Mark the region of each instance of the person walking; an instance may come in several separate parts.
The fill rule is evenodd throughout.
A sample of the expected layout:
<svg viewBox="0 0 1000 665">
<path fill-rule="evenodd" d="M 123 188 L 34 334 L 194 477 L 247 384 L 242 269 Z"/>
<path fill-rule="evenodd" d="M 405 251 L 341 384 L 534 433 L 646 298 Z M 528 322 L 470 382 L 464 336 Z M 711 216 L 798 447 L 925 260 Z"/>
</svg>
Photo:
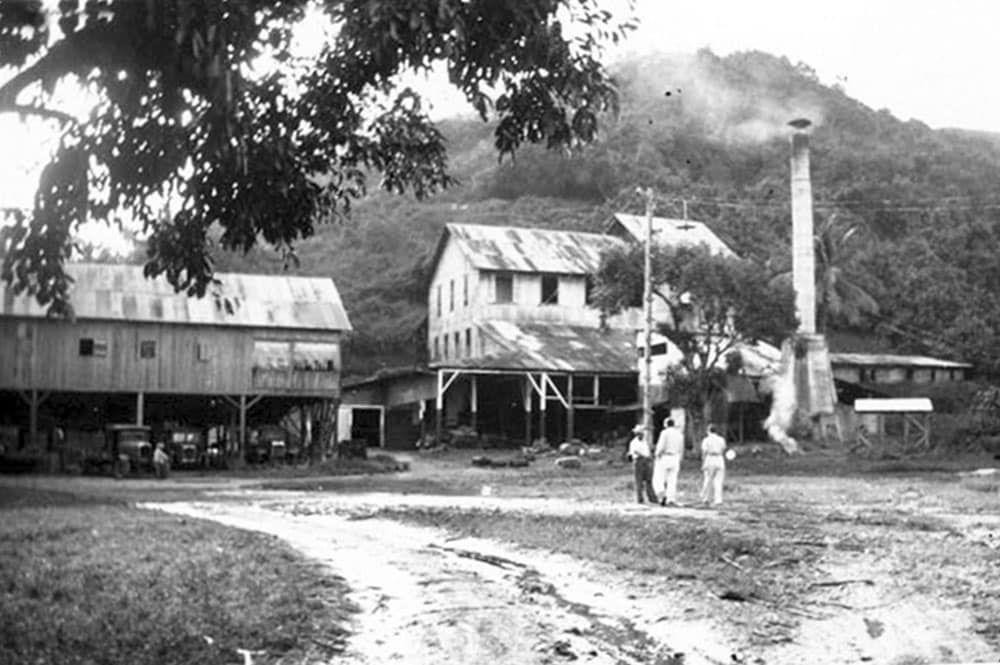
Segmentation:
<svg viewBox="0 0 1000 665">
<path fill-rule="evenodd" d="M 671 417 L 664 420 L 664 428 L 661 432 L 655 449 L 654 488 L 661 496 L 660 505 L 678 505 L 677 496 L 678 480 L 684 446 L 684 436 Z"/>
<path fill-rule="evenodd" d="M 714 425 L 709 425 L 705 436 L 701 442 L 702 467 L 703 477 L 700 499 L 703 503 L 717 506 L 722 504 L 722 496 L 725 473 L 725 461 L 726 443 L 724 438 L 718 434 Z"/>
<path fill-rule="evenodd" d="M 652 485 L 652 460 L 649 447 L 645 437 L 645 428 L 641 425 L 636 425 L 632 431 L 634 436 L 630 442 L 628 450 L 628 457 L 633 463 L 635 490 L 638 503 L 643 503 L 644 492 L 650 502 L 655 504 L 658 500 Z"/>
</svg>

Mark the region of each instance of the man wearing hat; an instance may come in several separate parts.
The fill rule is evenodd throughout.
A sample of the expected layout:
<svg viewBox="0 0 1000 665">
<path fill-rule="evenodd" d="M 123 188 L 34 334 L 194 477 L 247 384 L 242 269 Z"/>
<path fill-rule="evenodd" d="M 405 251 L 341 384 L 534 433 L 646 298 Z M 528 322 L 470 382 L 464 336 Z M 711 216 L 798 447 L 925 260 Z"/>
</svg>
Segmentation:
<svg viewBox="0 0 1000 665">
<path fill-rule="evenodd" d="M 658 501 L 652 485 L 652 476 L 653 468 L 650 448 L 645 437 L 645 428 L 641 425 L 636 425 L 632 431 L 634 436 L 630 442 L 628 450 L 628 457 L 633 463 L 635 486 L 636 494 L 638 503 L 643 503 L 643 495 L 644 491 L 649 501 L 654 504 Z"/>
</svg>

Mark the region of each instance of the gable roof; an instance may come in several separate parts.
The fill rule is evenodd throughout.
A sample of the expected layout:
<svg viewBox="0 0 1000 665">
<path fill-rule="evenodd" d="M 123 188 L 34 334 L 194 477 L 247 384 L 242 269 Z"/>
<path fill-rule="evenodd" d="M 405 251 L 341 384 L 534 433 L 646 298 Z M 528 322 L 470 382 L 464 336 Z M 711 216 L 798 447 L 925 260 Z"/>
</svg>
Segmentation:
<svg viewBox="0 0 1000 665">
<path fill-rule="evenodd" d="M 226 326 L 349 331 L 351 326 L 334 282 L 328 278 L 230 273 L 215 273 L 219 284 L 210 285 L 204 298 L 190 297 L 175 290 L 162 275 L 154 279 L 147 279 L 139 265 L 72 263 L 64 267 L 74 282 L 70 289 L 70 301 L 77 319 L 88 319 Z M 39 318 L 46 318 L 46 309 L 30 296 L 15 296 L 9 288 L 0 283 L 0 315 Z"/>
<path fill-rule="evenodd" d="M 713 253 L 725 256 L 735 256 L 734 252 L 703 222 L 659 217 L 653 217 L 652 222 L 654 242 L 671 247 L 705 244 Z M 607 232 L 618 237 L 627 237 L 632 240 L 643 242 L 646 234 L 646 218 L 642 216 L 616 212 L 609 221 L 606 228 Z"/>
<path fill-rule="evenodd" d="M 621 245 L 621 240 L 601 234 L 584 232 L 467 224 L 447 224 L 435 253 L 433 265 L 437 265 L 444 248 L 449 240 L 454 243 L 468 260 L 472 266 L 480 270 L 567 274 L 587 274 L 597 271 L 602 251 Z"/>
</svg>

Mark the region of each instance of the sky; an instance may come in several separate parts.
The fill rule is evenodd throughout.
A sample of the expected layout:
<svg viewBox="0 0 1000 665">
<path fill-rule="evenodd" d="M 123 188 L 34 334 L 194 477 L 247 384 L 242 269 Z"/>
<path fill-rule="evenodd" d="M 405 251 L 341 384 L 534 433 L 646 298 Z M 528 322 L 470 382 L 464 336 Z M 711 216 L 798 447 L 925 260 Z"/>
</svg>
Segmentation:
<svg viewBox="0 0 1000 665">
<path fill-rule="evenodd" d="M 916 118 L 933 127 L 959 127 L 1000 132 L 1000 38 L 996 37 L 1000 16 L 1000 3 L 996 0 L 961 0 L 949 3 L 938 0 L 832 0 L 823 3 L 785 0 L 635 0 L 635 13 L 641 24 L 624 45 L 609 53 L 609 60 L 647 52 L 693 52 L 706 46 L 719 56 L 742 50 L 762 50 L 810 65 L 824 83 L 842 85 L 848 94 L 875 109 L 886 108 L 902 120 Z M 52 140 L 52 128 L 21 125 L 16 118 L 0 115 L 0 207 L 29 207 L 39 171 Z M 452 115 L 467 108 L 439 82 L 421 82 L 432 99 L 434 116 Z M 607 0 L 606 7 L 623 16 L 627 0 Z"/>
</svg>

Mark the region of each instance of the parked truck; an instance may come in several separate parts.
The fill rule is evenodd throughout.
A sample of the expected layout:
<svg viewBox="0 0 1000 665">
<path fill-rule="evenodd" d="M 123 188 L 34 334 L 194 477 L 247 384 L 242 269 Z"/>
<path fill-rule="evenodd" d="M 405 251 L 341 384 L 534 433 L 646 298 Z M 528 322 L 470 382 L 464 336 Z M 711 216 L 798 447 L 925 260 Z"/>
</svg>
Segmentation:
<svg viewBox="0 0 1000 665">
<path fill-rule="evenodd" d="M 191 469 L 206 465 L 206 449 L 204 432 L 201 428 L 189 426 L 174 426 L 165 429 L 162 438 L 166 445 L 172 468 L 186 468 Z"/>
</svg>

